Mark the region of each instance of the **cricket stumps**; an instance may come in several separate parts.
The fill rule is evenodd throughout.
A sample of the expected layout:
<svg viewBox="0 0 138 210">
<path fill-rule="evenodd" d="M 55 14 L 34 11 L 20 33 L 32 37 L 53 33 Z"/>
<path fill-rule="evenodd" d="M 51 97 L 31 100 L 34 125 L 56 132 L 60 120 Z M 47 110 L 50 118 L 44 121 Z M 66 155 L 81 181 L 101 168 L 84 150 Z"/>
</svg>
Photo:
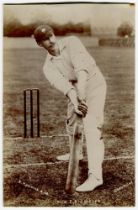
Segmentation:
<svg viewBox="0 0 138 210">
<path fill-rule="evenodd" d="M 28 88 L 23 91 L 24 101 L 24 138 L 27 138 L 28 136 L 32 138 L 34 138 L 34 133 L 35 129 L 37 133 L 36 136 L 39 137 L 40 137 L 40 104 L 39 106 L 40 102 L 40 92 L 38 88 L 31 88 L 33 89 Z M 36 106 L 36 117 L 37 129 L 34 127 L 34 106 Z M 27 117 L 27 108 L 31 110 L 28 111 L 28 115 L 30 115 L 30 120 Z M 27 135 L 27 131 L 29 130 L 30 127 L 30 135 Z M 30 125 L 28 129 L 28 125 L 27 121 L 31 121 L 30 122 Z M 34 100 L 34 96 L 36 96 L 36 100 Z M 27 100 L 27 95 L 29 98 L 29 100 Z"/>
</svg>

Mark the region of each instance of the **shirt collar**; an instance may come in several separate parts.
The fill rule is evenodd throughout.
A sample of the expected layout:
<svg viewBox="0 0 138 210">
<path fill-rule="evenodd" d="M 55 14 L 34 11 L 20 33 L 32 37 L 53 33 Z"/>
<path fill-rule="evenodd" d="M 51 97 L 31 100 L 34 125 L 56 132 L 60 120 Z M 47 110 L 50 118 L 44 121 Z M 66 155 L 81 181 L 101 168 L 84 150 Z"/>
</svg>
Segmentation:
<svg viewBox="0 0 138 210">
<path fill-rule="evenodd" d="M 65 47 L 66 49 L 66 47 L 65 43 L 60 40 L 57 41 L 59 42 L 57 42 L 60 50 L 60 54 L 64 49 Z M 61 56 L 62 55 L 56 56 L 51 55 L 48 51 L 48 56 L 49 60 L 53 60 L 54 58 L 57 59 L 55 58 L 60 58 Z"/>
</svg>

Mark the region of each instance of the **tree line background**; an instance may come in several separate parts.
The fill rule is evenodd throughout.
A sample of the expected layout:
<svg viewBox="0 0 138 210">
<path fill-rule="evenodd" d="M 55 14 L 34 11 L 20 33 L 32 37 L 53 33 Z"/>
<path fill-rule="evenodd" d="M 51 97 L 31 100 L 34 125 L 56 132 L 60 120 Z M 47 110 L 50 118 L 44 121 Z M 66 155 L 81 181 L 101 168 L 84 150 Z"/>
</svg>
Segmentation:
<svg viewBox="0 0 138 210">
<path fill-rule="evenodd" d="M 33 33 L 35 28 L 39 25 L 42 24 L 46 24 L 43 22 L 36 22 L 24 25 L 18 20 L 14 19 L 7 23 L 4 22 L 3 27 L 3 34 L 4 36 L 13 37 L 28 37 L 32 36 Z M 94 29 L 91 27 L 89 23 L 79 23 L 75 24 L 71 22 L 66 23 L 68 24 L 62 24 L 52 23 L 50 24 L 53 28 L 56 35 L 61 36 L 71 33 L 76 33 L 82 35 L 88 35 L 93 36 Z M 116 30 L 116 35 L 120 37 L 129 37 L 134 36 L 134 28 L 131 24 L 127 22 L 123 22 Z"/>
</svg>

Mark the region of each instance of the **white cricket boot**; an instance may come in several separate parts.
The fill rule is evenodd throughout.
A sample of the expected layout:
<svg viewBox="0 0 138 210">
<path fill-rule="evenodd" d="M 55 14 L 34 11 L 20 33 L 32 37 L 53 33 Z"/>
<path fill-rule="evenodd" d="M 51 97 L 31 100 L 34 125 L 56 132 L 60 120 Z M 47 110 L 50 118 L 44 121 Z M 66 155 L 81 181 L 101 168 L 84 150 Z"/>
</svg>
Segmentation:
<svg viewBox="0 0 138 210">
<path fill-rule="evenodd" d="M 66 153 L 65 155 L 61 155 L 56 157 L 56 160 L 63 161 L 68 161 L 70 157 L 70 153 Z M 80 154 L 79 160 L 82 160 L 83 158 L 83 154 Z"/>
<path fill-rule="evenodd" d="M 63 155 L 61 155 L 56 157 L 57 160 L 62 161 L 68 161 L 70 156 L 70 155 L 71 154 L 67 153 Z"/>
<path fill-rule="evenodd" d="M 65 153 L 67 154 L 61 155 L 56 157 L 56 160 L 63 161 L 69 161 L 70 155 L 70 153 Z M 80 155 L 79 160 L 82 160 L 83 158 L 83 136 L 80 142 L 80 153 L 79 151 Z M 69 141 L 70 150 L 71 150 L 72 142 L 72 136 L 70 136 Z"/>
<path fill-rule="evenodd" d="M 87 180 L 81 185 L 76 188 L 76 191 L 79 192 L 87 192 L 92 191 L 97 187 L 103 184 L 103 180 L 102 179 L 98 179 L 92 174 L 90 174 Z"/>
</svg>

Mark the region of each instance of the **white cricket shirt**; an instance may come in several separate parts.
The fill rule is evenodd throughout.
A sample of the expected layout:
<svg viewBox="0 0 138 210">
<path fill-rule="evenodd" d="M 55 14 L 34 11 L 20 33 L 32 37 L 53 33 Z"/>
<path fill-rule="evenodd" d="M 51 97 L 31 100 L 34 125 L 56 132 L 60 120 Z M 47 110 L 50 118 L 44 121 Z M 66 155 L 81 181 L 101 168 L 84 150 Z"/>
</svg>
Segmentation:
<svg viewBox="0 0 138 210">
<path fill-rule="evenodd" d="M 68 81 L 73 80 L 77 80 L 77 72 L 83 70 L 87 72 L 88 74 L 88 80 L 94 75 L 97 70 L 95 61 L 86 49 L 78 38 L 74 36 L 70 36 L 63 39 L 59 41 L 58 40 L 58 44 L 60 49 L 60 55 L 58 56 L 52 56 L 52 55 L 48 53 L 44 64 L 43 70 L 46 77 L 51 84 L 52 85 L 60 91 L 64 93 L 66 95 L 70 89 L 74 88 L 71 82 Z"/>
</svg>

